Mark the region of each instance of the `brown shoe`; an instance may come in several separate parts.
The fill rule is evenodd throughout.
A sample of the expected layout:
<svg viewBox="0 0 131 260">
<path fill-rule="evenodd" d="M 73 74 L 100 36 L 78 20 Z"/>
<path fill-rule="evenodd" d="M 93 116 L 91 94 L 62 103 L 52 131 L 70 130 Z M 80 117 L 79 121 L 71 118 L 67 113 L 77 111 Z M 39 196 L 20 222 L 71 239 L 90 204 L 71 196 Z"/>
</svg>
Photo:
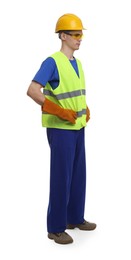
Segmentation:
<svg viewBox="0 0 131 260">
<path fill-rule="evenodd" d="M 67 225 L 67 229 L 71 229 L 78 228 L 81 230 L 88 230 L 86 231 L 94 230 L 96 228 L 96 224 L 94 223 L 87 222 L 86 219 L 84 222 L 80 224 L 75 224 L 77 225 L 73 224 L 69 224 Z"/>
<path fill-rule="evenodd" d="M 61 232 L 63 233 L 48 233 L 48 237 L 49 239 L 53 239 L 56 243 L 61 244 L 68 244 L 73 242 L 73 240 L 71 236 L 65 232 Z"/>
</svg>

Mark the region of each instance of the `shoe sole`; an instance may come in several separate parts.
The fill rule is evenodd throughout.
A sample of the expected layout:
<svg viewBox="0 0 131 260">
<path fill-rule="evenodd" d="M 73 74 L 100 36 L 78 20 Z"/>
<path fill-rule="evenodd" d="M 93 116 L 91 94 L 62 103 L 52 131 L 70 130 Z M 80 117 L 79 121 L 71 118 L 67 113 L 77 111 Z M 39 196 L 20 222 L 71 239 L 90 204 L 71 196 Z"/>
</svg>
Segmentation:
<svg viewBox="0 0 131 260">
<path fill-rule="evenodd" d="M 48 238 L 52 240 L 54 240 L 55 243 L 62 244 L 63 245 L 73 243 L 73 240 L 67 241 L 69 242 L 65 241 L 59 241 L 52 235 L 48 234 Z"/>
<path fill-rule="evenodd" d="M 97 227 L 92 228 L 94 229 L 91 229 L 87 228 L 89 229 L 78 227 L 80 226 L 69 225 L 68 224 L 67 229 L 73 229 L 77 228 L 84 231 L 91 231 L 95 229 Z"/>
</svg>

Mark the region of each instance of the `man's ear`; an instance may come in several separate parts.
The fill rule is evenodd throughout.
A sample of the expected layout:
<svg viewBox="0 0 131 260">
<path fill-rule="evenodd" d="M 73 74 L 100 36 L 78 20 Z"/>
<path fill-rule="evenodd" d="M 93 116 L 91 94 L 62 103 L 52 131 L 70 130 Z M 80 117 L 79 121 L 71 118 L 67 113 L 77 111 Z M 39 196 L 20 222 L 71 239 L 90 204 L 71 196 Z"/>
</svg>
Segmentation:
<svg viewBox="0 0 131 260">
<path fill-rule="evenodd" d="M 61 38 L 60 39 L 64 41 L 66 39 L 66 35 L 63 31 L 61 34 Z"/>
</svg>

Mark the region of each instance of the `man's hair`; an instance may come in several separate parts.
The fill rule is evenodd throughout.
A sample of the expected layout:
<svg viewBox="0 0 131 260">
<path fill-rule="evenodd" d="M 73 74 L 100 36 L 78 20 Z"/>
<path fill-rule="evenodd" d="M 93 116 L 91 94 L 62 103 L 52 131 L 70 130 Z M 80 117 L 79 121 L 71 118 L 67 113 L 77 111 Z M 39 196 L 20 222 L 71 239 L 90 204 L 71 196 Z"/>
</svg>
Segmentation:
<svg viewBox="0 0 131 260">
<path fill-rule="evenodd" d="M 66 33 L 70 33 L 72 31 L 70 30 L 62 30 L 58 32 L 58 36 L 60 40 L 61 38 L 62 31 L 64 33 L 68 32 Z"/>
<path fill-rule="evenodd" d="M 59 39 L 61 39 L 61 35 L 63 31 L 59 31 L 58 34 Z"/>
</svg>

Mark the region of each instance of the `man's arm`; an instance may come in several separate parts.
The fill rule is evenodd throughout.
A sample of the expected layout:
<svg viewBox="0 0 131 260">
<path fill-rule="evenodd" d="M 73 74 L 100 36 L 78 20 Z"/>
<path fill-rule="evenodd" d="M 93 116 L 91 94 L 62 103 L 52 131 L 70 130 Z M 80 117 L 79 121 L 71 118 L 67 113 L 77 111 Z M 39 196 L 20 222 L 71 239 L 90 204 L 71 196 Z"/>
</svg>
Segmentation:
<svg viewBox="0 0 131 260">
<path fill-rule="evenodd" d="M 42 92 L 41 93 L 41 89 L 44 87 L 42 85 L 36 82 L 32 81 L 30 85 L 29 86 L 28 90 L 27 91 L 27 95 L 33 99 L 36 103 L 42 106 L 44 104 L 45 98 Z"/>
<path fill-rule="evenodd" d="M 46 98 L 45 97 L 41 91 L 41 88 L 43 88 L 43 86 L 36 82 L 32 81 L 27 91 L 27 95 L 33 99 L 37 104 L 41 105 L 42 109 L 43 112 L 47 112 L 47 113 L 55 115 L 61 118 L 61 119 L 68 120 L 70 123 L 75 124 L 75 119 L 76 121 L 77 116 L 76 112 L 68 109 L 64 109 L 59 106 Z"/>
</svg>

